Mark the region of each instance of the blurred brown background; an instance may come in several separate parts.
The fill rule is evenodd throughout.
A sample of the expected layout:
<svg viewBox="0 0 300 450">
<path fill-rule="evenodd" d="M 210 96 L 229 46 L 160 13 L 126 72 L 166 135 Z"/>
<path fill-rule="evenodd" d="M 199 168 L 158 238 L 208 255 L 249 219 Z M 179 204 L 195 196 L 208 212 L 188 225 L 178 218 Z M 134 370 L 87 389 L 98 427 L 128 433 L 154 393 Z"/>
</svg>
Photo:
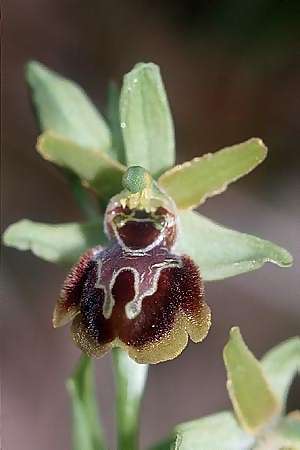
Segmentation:
<svg viewBox="0 0 300 450">
<path fill-rule="evenodd" d="M 207 341 L 200 345 L 190 345 L 180 358 L 151 368 L 142 414 L 142 444 L 148 445 L 166 434 L 174 424 L 229 407 L 221 352 L 232 325 L 239 325 L 249 345 L 258 356 L 280 341 L 300 332 L 299 271 L 299 192 L 299 91 L 300 71 L 299 67 L 300 5 L 297 0 L 203 1 L 88 0 L 84 2 L 76 0 L 6 0 L 4 7 L 3 62 L 3 206 L 3 227 L 23 217 L 49 222 L 80 221 L 81 216 L 62 176 L 38 156 L 34 149 L 37 132 L 24 81 L 24 64 L 30 59 L 36 59 L 81 84 L 100 109 L 104 107 L 108 80 L 118 80 L 138 61 L 154 61 L 161 66 L 175 120 L 179 162 L 255 136 L 262 137 L 270 149 L 268 160 L 252 174 L 234 185 L 223 195 L 210 200 L 201 208 L 202 212 L 226 225 L 273 240 L 289 249 L 295 257 L 295 266 L 287 271 L 268 264 L 259 271 L 207 285 L 207 300 L 213 311 L 213 325 Z M 51 314 L 64 274 L 63 270 L 41 261 L 29 254 L 5 248 L 2 255 L 3 295 L 1 339 L 3 450 L 70 450 L 70 430 L 69 407 L 64 381 L 73 369 L 79 353 L 72 343 L 67 328 L 54 331 L 51 327 Z M 97 382 L 104 423 L 108 430 L 111 450 L 115 449 L 113 434 L 113 386 L 110 356 L 97 361 Z M 300 407 L 299 386 L 294 385 L 289 407 Z"/>
</svg>

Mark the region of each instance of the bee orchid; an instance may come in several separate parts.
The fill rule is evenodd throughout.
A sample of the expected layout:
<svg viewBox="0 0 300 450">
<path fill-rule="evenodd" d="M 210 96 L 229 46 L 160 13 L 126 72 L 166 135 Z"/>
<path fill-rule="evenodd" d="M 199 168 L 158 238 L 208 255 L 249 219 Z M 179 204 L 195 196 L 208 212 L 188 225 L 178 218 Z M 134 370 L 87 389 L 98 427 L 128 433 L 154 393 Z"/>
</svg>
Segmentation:
<svg viewBox="0 0 300 450">
<path fill-rule="evenodd" d="M 146 171 L 138 167 L 131 167 L 124 176 L 124 186 L 129 188 L 112 198 L 107 207 L 104 219 L 105 230 L 110 243 L 106 249 L 98 246 L 87 251 L 73 268 L 66 279 L 54 312 L 53 322 L 55 327 L 62 326 L 72 320 L 72 332 L 75 343 L 86 353 L 91 356 L 101 356 L 117 345 L 127 351 L 130 357 L 140 363 L 156 363 L 174 358 L 180 354 L 187 345 L 189 336 L 194 342 L 199 342 L 205 338 L 210 326 L 210 310 L 204 300 L 204 290 L 199 269 L 190 257 L 176 253 L 176 245 L 180 229 L 180 225 L 174 202 L 161 190 Z M 138 174 L 139 186 L 133 186 L 130 182 L 133 172 Z"/>
</svg>

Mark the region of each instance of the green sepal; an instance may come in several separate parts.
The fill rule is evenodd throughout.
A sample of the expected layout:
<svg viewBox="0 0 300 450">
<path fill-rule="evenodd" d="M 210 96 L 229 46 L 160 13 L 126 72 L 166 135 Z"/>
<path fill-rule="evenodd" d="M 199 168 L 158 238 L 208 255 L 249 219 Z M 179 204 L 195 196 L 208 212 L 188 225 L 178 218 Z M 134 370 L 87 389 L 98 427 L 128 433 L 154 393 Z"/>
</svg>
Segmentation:
<svg viewBox="0 0 300 450">
<path fill-rule="evenodd" d="M 280 412 L 280 402 L 268 381 L 259 362 L 250 351 L 246 345 L 237 326 L 230 330 L 230 338 L 223 351 L 224 360 L 227 373 L 227 387 L 235 413 L 241 425 L 247 433 L 256 435 L 278 419 Z"/>
<path fill-rule="evenodd" d="M 126 153 L 126 161 L 128 166 L 141 166 L 147 170 L 155 177 L 159 176 L 166 170 L 173 166 L 175 159 L 175 148 L 173 123 L 165 90 L 160 74 L 159 67 L 152 63 L 139 63 L 129 73 L 125 75 L 120 98 L 120 117 Z"/>
<path fill-rule="evenodd" d="M 75 83 L 59 75 L 55 72 L 50 70 L 43 65 L 35 61 L 32 61 L 26 65 L 26 78 L 32 93 L 32 98 L 37 114 L 38 119 L 42 130 L 51 130 L 73 141 L 79 145 L 99 149 L 103 151 L 110 152 L 111 144 L 111 136 L 110 131 L 104 119 L 91 102 L 83 90 Z"/>
<path fill-rule="evenodd" d="M 270 242 L 248 234 L 242 233 L 226 228 L 195 212 L 189 211 L 182 211 L 179 215 L 180 219 L 181 229 L 180 239 L 177 248 L 177 252 L 189 255 L 199 265 L 200 271 L 204 280 L 209 281 L 218 280 L 233 276 L 260 268 L 267 262 L 271 262 L 281 267 L 288 267 L 292 265 L 293 260 L 288 251 Z"/>
<path fill-rule="evenodd" d="M 49 262 L 62 264 L 68 266 L 74 264 L 82 254 L 89 248 L 99 244 L 104 245 L 108 242 L 102 228 L 102 221 L 81 224 L 77 223 L 53 224 L 48 224 L 36 222 L 26 219 L 24 219 L 9 226 L 3 235 L 3 241 L 5 245 L 24 251 L 29 250 L 37 256 Z"/>
</svg>

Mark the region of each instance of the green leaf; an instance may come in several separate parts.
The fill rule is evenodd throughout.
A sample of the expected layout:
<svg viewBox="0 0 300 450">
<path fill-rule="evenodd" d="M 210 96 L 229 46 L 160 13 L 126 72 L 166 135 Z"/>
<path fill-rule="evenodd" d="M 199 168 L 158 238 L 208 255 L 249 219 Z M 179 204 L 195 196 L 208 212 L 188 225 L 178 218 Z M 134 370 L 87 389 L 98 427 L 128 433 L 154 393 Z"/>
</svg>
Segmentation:
<svg viewBox="0 0 300 450">
<path fill-rule="evenodd" d="M 210 153 L 175 167 L 163 174 L 159 179 L 159 183 L 175 201 L 178 207 L 182 209 L 193 208 L 203 203 L 208 198 L 221 193 L 226 190 L 227 185 L 237 180 L 251 171 L 264 160 L 267 154 L 267 149 L 261 140 L 256 138 L 253 138 L 240 144 L 225 148 L 212 154 Z"/>
<path fill-rule="evenodd" d="M 248 348 L 243 340 L 238 327 L 233 327 L 230 332 L 230 338 L 223 351 L 224 360 L 227 373 L 227 388 L 236 414 L 244 430 L 252 434 L 257 434 L 279 415 L 280 409 L 280 404 L 278 399 L 264 375 L 262 367 Z"/>
<path fill-rule="evenodd" d="M 284 408 L 285 405 L 289 388 L 293 380 L 297 373 L 300 373 L 300 337 L 294 337 L 280 344 L 272 349 L 263 357 L 261 361 L 265 374 L 273 389 L 281 400 Z"/>
<path fill-rule="evenodd" d="M 172 450 L 174 447 L 175 438 L 174 437 L 170 437 L 165 439 L 164 440 L 157 443 L 150 447 L 149 450 Z"/>
<path fill-rule="evenodd" d="M 83 147 L 52 132 L 45 132 L 39 138 L 37 145 L 37 149 L 43 158 L 56 164 L 61 167 L 68 168 L 81 178 L 85 185 L 92 188 L 99 196 L 107 200 L 114 195 L 122 190 L 122 176 L 126 169 L 123 165 L 109 157 L 105 152 L 91 148 Z"/>
<path fill-rule="evenodd" d="M 110 151 L 111 143 L 111 137 L 110 132 L 103 118 L 96 109 L 82 89 L 76 84 L 64 78 L 37 62 L 33 61 L 26 66 L 26 77 L 32 91 L 33 102 L 35 106 L 42 131 L 50 129 L 84 147 L 90 147 L 104 151 Z"/>
<path fill-rule="evenodd" d="M 63 264 L 68 266 L 74 264 L 85 250 L 96 245 L 106 243 L 106 238 L 102 228 L 101 221 L 82 224 L 76 223 L 56 224 L 56 225 L 40 223 L 25 219 L 9 226 L 3 236 L 3 242 L 8 246 L 16 248 L 19 250 L 31 250 L 37 256 L 47 261 Z"/>
<path fill-rule="evenodd" d="M 175 154 L 174 132 L 172 119 L 166 94 L 160 74 L 159 67 L 152 63 L 146 64 L 142 63 L 136 65 L 129 73 L 125 75 L 120 100 L 120 112 L 121 124 L 126 152 L 126 160 L 128 166 L 137 165 L 141 166 L 148 170 L 153 176 L 158 176 L 174 164 Z"/>
<path fill-rule="evenodd" d="M 287 416 L 281 419 L 281 420 L 275 429 L 269 429 L 264 433 L 258 436 L 256 444 L 251 450 L 300 450 L 300 411 L 296 411 L 291 413 Z"/>
<path fill-rule="evenodd" d="M 119 89 L 115 83 L 111 82 L 109 85 L 108 94 L 107 117 L 109 125 L 111 130 L 112 136 L 112 151 L 114 151 L 117 160 L 123 164 L 126 164 L 126 158 L 121 127 L 120 125 L 119 96 Z"/>
<path fill-rule="evenodd" d="M 140 404 L 143 394 L 147 376 L 148 366 L 144 364 L 138 364 L 131 359 L 126 352 L 118 348 L 113 348 L 113 355 L 114 367 L 115 373 L 117 417 L 118 443 L 119 450 L 138 450 L 138 438 L 139 418 Z"/>
<path fill-rule="evenodd" d="M 103 440 L 103 434 L 98 411 L 96 399 L 94 372 L 94 365 L 91 359 L 87 355 L 82 355 L 77 367 L 72 377 L 67 380 L 67 388 L 72 401 L 73 423 L 73 450 L 106 450 Z"/>
<path fill-rule="evenodd" d="M 225 411 L 177 426 L 175 430 L 176 437 L 175 442 L 171 448 L 174 450 L 239 450 L 250 449 L 250 446 L 253 442 L 253 438 L 242 431 L 237 422 L 231 413 Z"/>
<path fill-rule="evenodd" d="M 180 214 L 181 226 L 181 236 L 177 251 L 187 254 L 192 257 L 199 266 L 204 280 L 210 281 L 222 279 L 260 268 L 264 263 L 269 262 L 275 263 L 281 267 L 288 267 L 292 265 L 292 256 L 284 249 L 268 241 L 263 240 L 253 236 L 228 229 L 217 224 L 203 216 L 195 212 L 189 211 L 185 211 Z"/>
<path fill-rule="evenodd" d="M 294 411 L 283 418 L 281 422 L 276 431 L 280 438 L 284 440 L 284 444 L 280 449 L 287 450 L 300 450 L 300 411 Z"/>
</svg>

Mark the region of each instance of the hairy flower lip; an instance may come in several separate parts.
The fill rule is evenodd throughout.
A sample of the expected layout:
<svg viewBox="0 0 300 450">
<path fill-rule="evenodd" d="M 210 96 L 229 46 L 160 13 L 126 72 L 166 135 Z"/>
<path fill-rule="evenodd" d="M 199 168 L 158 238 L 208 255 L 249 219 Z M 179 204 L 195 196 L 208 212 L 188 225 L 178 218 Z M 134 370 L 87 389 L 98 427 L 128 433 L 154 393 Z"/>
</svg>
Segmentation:
<svg viewBox="0 0 300 450">
<path fill-rule="evenodd" d="M 210 327 L 210 310 L 204 300 L 204 291 L 198 268 L 188 256 L 172 255 L 165 246 L 159 246 L 142 256 L 127 252 L 115 241 L 108 249 L 94 248 L 82 256 L 79 262 L 71 271 L 66 281 L 54 313 L 54 326 L 61 326 L 72 320 L 72 332 L 75 343 L 85 352 L 91 356 L 100 356 L 116 345 L 126 349 L 132 358 L 141 363 L 155 363 L 172 359 L 179 355 L 187 345 L 189 335 L 194 342 L 199 342 L 205 338 Z M 137 289 L 145 289 L 134 300 L 133 295 Z M 134 273 L 143 277 L 143 282 L 134 280 Z M 134 314 L 128 305 L 138 306 Z M 106 266 L 104 272 L 99 271 L 99 265 Z M 108 308 L 103 307 L 107 301 Z"/>
</svg>

